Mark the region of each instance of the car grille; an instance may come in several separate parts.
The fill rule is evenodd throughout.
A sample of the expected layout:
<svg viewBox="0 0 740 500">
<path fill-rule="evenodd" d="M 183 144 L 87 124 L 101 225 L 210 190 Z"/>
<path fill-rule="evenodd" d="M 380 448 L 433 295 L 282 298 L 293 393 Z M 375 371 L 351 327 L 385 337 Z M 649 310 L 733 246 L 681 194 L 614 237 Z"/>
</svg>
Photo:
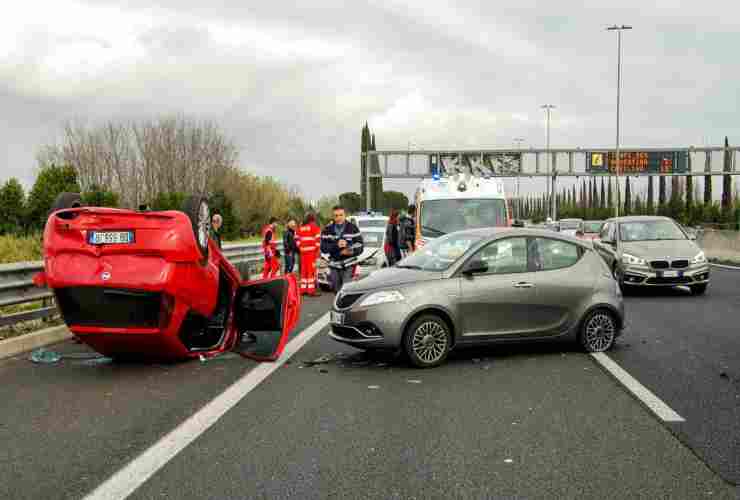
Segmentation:
<svg viewBox="0 0 740 500">
<path fill-rule="evenodd" d="M 351 307 L 363 294 L 342 294 L 340 293 L 337 297 L 336 301 L 336 305 L 338 309 L 345 309 Z"/>
<path fill-rule="evenodd" d="M 655 261 L 651 261 L 650 264 L 652 268 L 657 269 L 668 269 L 669 265 L 668 261 L 662 260 L 657 260 Z"/>
<path fill-rule="evenodd" d="M 680 269 L 687 268 L 689 265 L 689 261 L 685 259 L 680 259 L 682 260 L 676 260 L 672 261 L 671 266 L 676 269 Z"/>
<path fill-rule="evenodd" d="M 688 277 L 655 277 L 649 278 L 645 283 L 655 285 L 674 284 L 684 284 L 691 283 L 692 279 Z"/>
<path fill-rule="evenodd" d="M 56 299 L 65 321 L 69 325 L 104 327 L 113 328 L 155 328 L 159 326 L 159 316 L 162 300 L 161 293 L 122 289 L 95 287 L 68 287 L 55 290 Z"/>
</svg>

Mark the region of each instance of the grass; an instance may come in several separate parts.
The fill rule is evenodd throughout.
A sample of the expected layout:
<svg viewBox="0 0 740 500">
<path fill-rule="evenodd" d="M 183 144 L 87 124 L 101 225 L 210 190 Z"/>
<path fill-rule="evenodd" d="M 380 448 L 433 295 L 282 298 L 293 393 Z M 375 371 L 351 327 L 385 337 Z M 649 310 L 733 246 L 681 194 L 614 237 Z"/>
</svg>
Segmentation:
<svg viewBox="0 0 740 500">
<path fill-rule="evenodd" d="M 24 261 L 37 261 L 42 259 L 42 239 L 40 234 L 26 236 L 4 235 L 0 235 L 0 264 L 10 263 Z"/>
</svg>

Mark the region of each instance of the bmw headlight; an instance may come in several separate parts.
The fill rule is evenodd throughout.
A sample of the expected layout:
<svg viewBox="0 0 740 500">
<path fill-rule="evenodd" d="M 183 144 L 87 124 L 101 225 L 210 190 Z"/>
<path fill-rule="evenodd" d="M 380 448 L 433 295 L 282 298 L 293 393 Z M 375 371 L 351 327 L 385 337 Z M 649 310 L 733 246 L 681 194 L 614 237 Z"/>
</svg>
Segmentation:
<svg viewBox="0 0 740 500">
<path fill-rule="evenodd" d="M 373 293 L 364 299 L 360 304 L 361 307 L 365 307 L 377 305 L 387 303 L 392 303 L 402 301 L 404 300 L 404 296 L 398 291 L 392 290 L 394 291 L 381 291 Z"/>
<path fill-rule="evenodd" d="M 645 266 L 646 264 L 646 260 L 629 254 L 624 253 L 623 255 L 622 253 L 622 261 L 624 264 L 631 265 Z"/>
<path fill-rule="evenodd" d="M 707 260 L 704 252 L 702 251 L 701 251 L 692 259 L 691 263 L 694 264 L 701 264 L 706 263 Z"/>
</svg>

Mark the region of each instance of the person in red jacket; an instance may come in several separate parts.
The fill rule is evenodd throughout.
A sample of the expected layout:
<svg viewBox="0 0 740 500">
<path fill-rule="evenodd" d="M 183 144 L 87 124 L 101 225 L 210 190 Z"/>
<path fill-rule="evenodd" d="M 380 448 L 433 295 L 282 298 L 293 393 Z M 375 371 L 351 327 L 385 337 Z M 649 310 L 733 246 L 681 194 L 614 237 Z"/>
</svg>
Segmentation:
<svg viewBox="0 0 740 500">
<path fill-rule="evenodd" d="M 262 247 L 265 259 L 262 277 L 264 279 L 275 277 L 278 273 L 280 269 L 280 255 L 277 246 L 277 242 L 275 236 L 275 232 L 277 219 L 273 217 L 266 226 L 262 229 Z"/>
<path fill-rule="evenodd" d="M 298 229 L 296 233 L 296 240 L 300 254 L 300 276 L 301 274 L 300 288 L 301 294 L 306 294 L 314 296 L 321 295 L 316 286 L 317 276 L 316 263 L 320 254 L 321 230 L 316 223 L 316 219 L 313 214 L 309 213 L 305 217 L 304 222 Z"/>
</svg>

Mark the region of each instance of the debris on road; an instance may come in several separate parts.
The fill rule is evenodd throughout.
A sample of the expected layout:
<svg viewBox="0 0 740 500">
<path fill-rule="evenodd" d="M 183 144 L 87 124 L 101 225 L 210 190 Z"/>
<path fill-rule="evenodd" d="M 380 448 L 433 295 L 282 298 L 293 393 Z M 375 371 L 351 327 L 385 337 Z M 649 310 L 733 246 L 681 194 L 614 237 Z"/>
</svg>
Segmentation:
<svg viewBox="0 0 740 500">
<path fill-rule="evenodd" d="M 729 379 L 729 377 L 727 373 L 723 371 L 724 372 L 720 372 L 719 377 L 725 379 Z"/>
<path fill-rule="evenodd" d="M 35 350 L 31 353 L 30 360 L 35 363 L 42 364 L 53 364 L 58 362 L 63 358 L 60 354 L 54 351 L 50 351 L 43 348 L 40 348 Z"/>
<path fill-rule="evenodd" d="M 381 387 L 377 385 L 370 385 L 369 384 L 368 389 L 378 389 Z"/>
<path fill-rule="evenodd" d="M 503 461 L 508 464 L 514 463 L 513 462 L 513 460 L 509 458 L 508 458 Z"/>
<path fill-rule="evenodd" d="M 325 354 L 321 356 L 312 360 L 302 362 L 304 366 L 313 366 L 323 364 L 327 364 L 335 359 L 335 356 L 332 354 Z"/>
<path fill-rule="evenodd" d="M 328 369 L 322 368 L 318 370 L 320 371 L 318 372 L 323 373 L 329 373 Z"/>
<path fill-rule="evenodd" d="M 87 366 L 92 366 L 108 364 L 113 362 L 112 358 L 101 356 L 81 360 L 79 364 Z"/>
<path fill-rule="evenodd" d="M 422 382 L 421 380 L 415 379 L 409 379 L 408 378 L 407 383 L 414 384 L 421 384 Z"/>
</svg>

